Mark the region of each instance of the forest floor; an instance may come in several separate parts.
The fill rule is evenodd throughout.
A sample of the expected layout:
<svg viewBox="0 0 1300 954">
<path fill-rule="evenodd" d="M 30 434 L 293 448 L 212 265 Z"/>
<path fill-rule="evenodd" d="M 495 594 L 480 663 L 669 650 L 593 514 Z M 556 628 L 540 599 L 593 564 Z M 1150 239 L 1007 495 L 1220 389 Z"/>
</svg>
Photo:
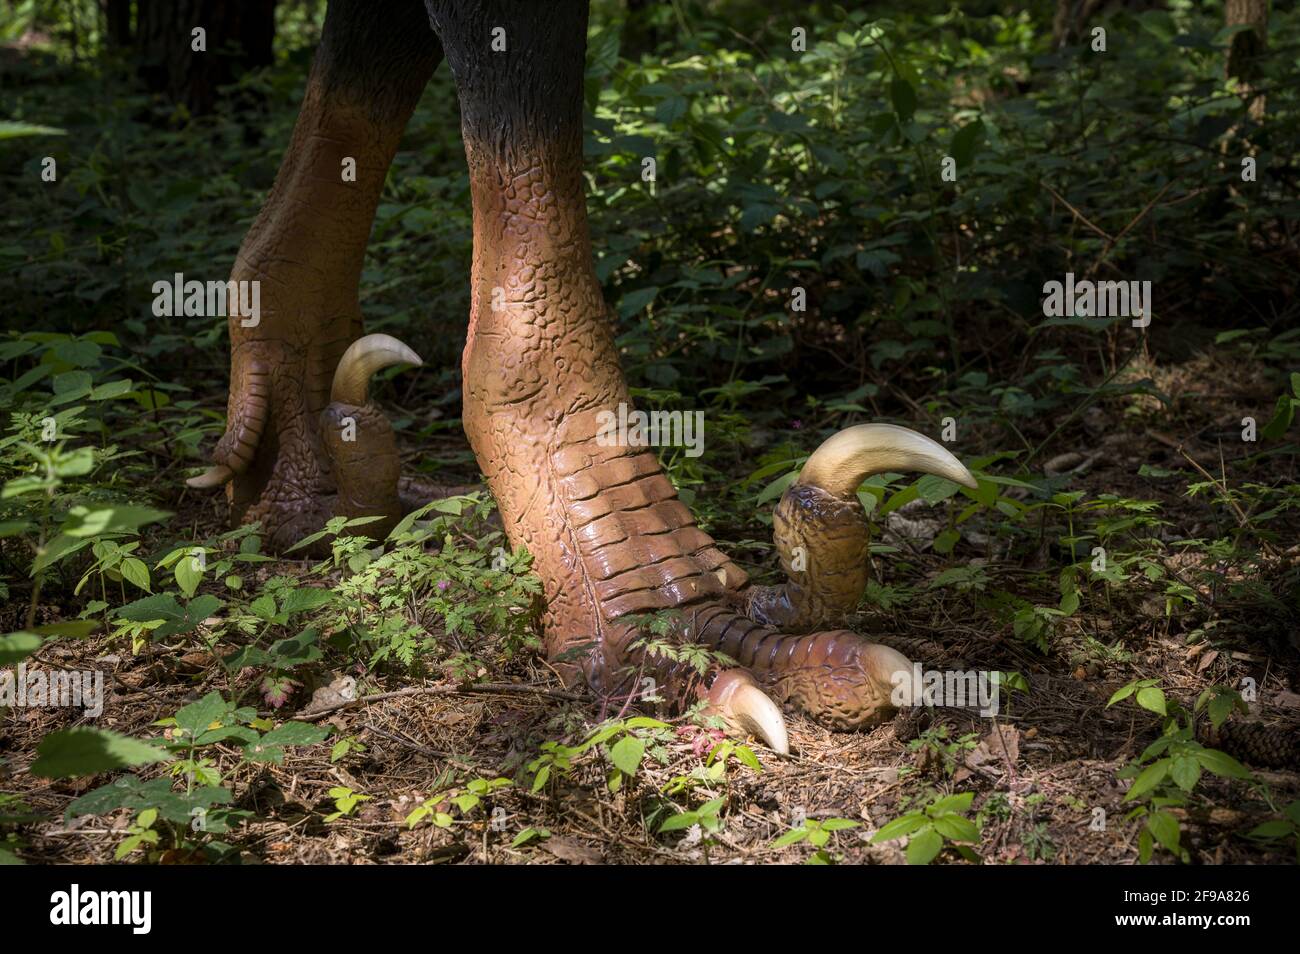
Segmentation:
<svg viewBox="0 0 1300 954">
<path fill-rule="evenodd" d="M 1159 719 L 1127 702 L 1107 707 L 1113 692 L 1135 679 L 1151 679 L 1189 710 L 1203 689 L 1253 679 L 1258 694 L 1249 719 L 1275 728 L 1294 742 L 1300 717 L 1300 657 L 1291 615 L 1261 615 L 1192 581 L 1197 567 L 1229 576 L 1242 571 L 1196 547 L 1167 553 L 1164 562 L 1203 596 L 1181 609 L 1148 592 L 1091 601 L 1056 625 L 1049 652 L 1041 652 L 971 608 L 972 593 L 923 587 L 941 566 L 973 562 L 1030 590 L 1044 585 L 1032 548 L 1011 558 L 992 539 L 983 558 L 964 545 L 946 559 L 925 551 L 927 510 L 921 503 L 885 523 L 882 540 L 905 551 L 921 599 L 859 616 L 856 627 L 932 668 L 1019 671 L 1030 688 L 1006 695 L 996 719 L 963 709 L 916 710 L 867 731 L 835 733 L 791 712 L 792 755 L 781 759 L 756 744 L 761 773 L 733 762 L 721 779 L 701 780 L 701 760 L 718 734 L 679 720 L 653 744 L 637 775 L 610 792 L 607 763 L 588 758 L 535 794 L 523 783 L 491 792 L 483 809 L 448 826 L 406 824 L 407 815 L 454 776 L 514 776 L 536 756 L 542 739 L 581 738 L 584 729 L 616 713 L 582 690 L 567 690 L 543 661 L 528 652 L 501 659 L 486 686 L 356 671 L 362 698 L 328 711 L 303 710 L 310 690 L 273 715 L 331 726 L 362 745 L 335 763 L 327 745 L 291 750 L 282 764 L 242 764 L 235 749 L 217 745 L 217 762 L 251 819 L 232 839 L 244 861 L 274 863 L 761 863 L 805 861 L 814 853 L 807 841 L 773 845 L 803 819 L 855 821 L 831 836 L 828 852 L 846 863 L 902 863 L 901 842 L 871 843 L 870 834 L 938 792 L 973 791 L 979 857 L 990 863 L 1135 863 L 1141 824 L 1125 820 L 1127 781 L 1118 774 L 1159 735 Z M 1187 494 L 1182 483 L 1137 475 L 1189 468 L 1189 458 L 1216 476 L 1246 454 L 1236 422 L 1267 407 L 1272 396 L 1228 354 L 1200 354 L 1180 364 L 1144 368 L 1174 401 L 1161 429 L 1102 401 L 1054 439 L 1041 457 L 1075 469 L 1074 489 L 1152 499 L 1177 537 L 1218 536 L 1208 524 L 1231 518 L 1231 511 Z M 139 738 L 158 733 L 153 724 L 213 689 L 229 690 L 224 672 L 204 649 L 147 646 L 137 655 L 103 637 L 50 643 L 28 665 L 104 671 L 108 701 L 97 725 Z M 65 819 L 67 805 L 106 777 L 47 781 L 26 772 L 40 739 L 72 718 L 65 709 L 33 708 L 11 714 L 1 747 L 7 760 L 2 786 L 48 819 L 24 830 L 29 861 L 110 862 L 130 820 L 126 813 Z M 1281 863 L 1295 860 L 1294 846 L 1244 836 L 1274 816 L 1256 784 L 1265 783 L 1276 806 L 1300 798 L 1293 743 L 1281 762 L 1250 764 L 1251 752 L 1235 751 L 1256 774 L 1251 785 L 1204 774 L 1187 806 L 1173 806 L 1189 861 L 1200 863 Z M 679 808 L 708 795 L 727 796 L 728 810 L 721 830 L 660 833 L 650 816 L 683 778 L 696 779 L 695 796 L 669 799 Z M 1249 568 L 1263 582 L 1293 571 L 1299 547 L 1279 538 Z M 175 504 L 179 517 L 213 533 L 223 530 L 224 507 L 191 495 Z M 326 822 L 337 786 L 370 796 L 349 814 Z M 284 560 L 254 566 L 263 577 L 301 572 L 308 562 Z M 308 680 L 307 691 L 347 674 L 322 670 Z M 60 618 L 57 606 L 42 606 L 42 620 Z M 875 565 L 889 583 L 891 556 Z M 512 845 L 528 828 L 545 831 Z M 1265 466 L 1295 467 L 1293 456 Z M 1269 481 L 1296 480 L 1273 469 Z"/>
</svg>

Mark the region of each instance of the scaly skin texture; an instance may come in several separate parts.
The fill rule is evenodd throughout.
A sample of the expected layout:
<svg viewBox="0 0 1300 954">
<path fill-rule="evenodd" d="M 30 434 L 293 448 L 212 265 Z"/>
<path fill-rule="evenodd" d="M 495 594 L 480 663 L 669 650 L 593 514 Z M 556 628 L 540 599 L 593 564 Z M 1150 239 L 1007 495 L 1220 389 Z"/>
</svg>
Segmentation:
<svg viewBox="0 0 1300 954">
<path fill-rule="evenodd" d="M 571 682 L 581 673 L 599 693 L 627 693 L 641 676 L 652 675 L 674 705 L 705 697 L 719 680 L 718 666 L 702 674 L 635 648 L 638 631 L 629 616 L 677 609 L 677 640 L 703 642 L 737 659 L 774 695 L 836 725 L 853 728 L 889 712 L 889 677 L 906 659 L 845 630 L 786 637 L 742 615 L 744 576 L 697 526 L 650 449 L 600 445 L 598 416 L 629 400 L 599 283 L 593 271 L 581 175 L 581 99 L 587 4 L 570 0 L 538 6 L 466 0 L 429 1 L 430 14 L 458 84 L 474 211 L 474 253 L 469 337 L 463 359 L 465 429 L 494 495 L 511 545 L 528 547 L 544 585 L 546 650 Z M 488 43 L 493 26 L 506 26 L 508 51 L 494 54 Z M 859 553 L 860 514 L 846 538 L 849 552 Z M 818 597 L 841 612 L 849 607 L 844 596 Z M 504 307 L 493 311 L 494 289 L 504 294 Z M 590 645 L 575 661 L 569 651 Z M 812 533 L 827 533 L 813 517 Z"/>
<path fill-rule="evenodd" d="M 747 615 L 757 621 L 793 633 L 807 632 L 819 626 L 840 623 L 856 606 L 868 582 L 870 527 L 859 500 L 839 498 L 818 487 L 794 485 L 782 497 L 773 515 L 774 541 L 789 582 L 773 586 L 754 586 L 747 593 Z"/>
<path fill-rule="evenodd" d="M 268 548 L 280 550 L 319 528 L 334 513 L 372 512 L 382 504 L 390 523 L 396 519 L 395 445 L 387 424 L 375 410 L 355 409 L 357 447 L 342 448 L 345 460 L 369 471 L 335 477 L 326 448 L 332 436 L 322 434 L 322 421 L 342 427 L 339 408 L 326 415 L 331 379 L 341 354 L 362 332 L 358 289 L 364 254 L 382 186 L 405 125 L 442 53 L 420 0 L 331 0 L 302 109 L 272 191 L 240 249 L 231 277 L 234 281 L 261 281 L 261 315 L 256 327 L 244 327 L 241 315 L 230 316 L 231 372 L 227 431 L 213 452 L 213 460 L 237 473 L 226 489 L 236 521 L 261 520 Z M 343 181 L 343 158 L 356 160 L 356 182 Z M 392 486 L 359 490 L 357 485 L 380 478 Z M 372 526 L 363 531 L 373 535 L 384 528 Z"/>
</svg>

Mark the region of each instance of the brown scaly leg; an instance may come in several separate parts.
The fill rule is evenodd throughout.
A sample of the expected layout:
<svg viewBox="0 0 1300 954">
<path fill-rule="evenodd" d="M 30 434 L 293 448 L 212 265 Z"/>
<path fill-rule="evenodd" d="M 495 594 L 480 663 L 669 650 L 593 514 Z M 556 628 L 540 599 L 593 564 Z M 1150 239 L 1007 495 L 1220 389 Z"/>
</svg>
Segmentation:
<svg viewBox="0 0 1300 954">
<path fill-rule="evenodd" d="M 442 53 L 420 0 L 331 0 L 303 105 L 271 193 L 241 247 L 230 279 L 261 282 L 260 321 L 246 328 L 244 314 L 230 316 L 231 376 L 227 430 L 213 452 L 214 467 L 189 482 L 198 488 L 225 485 L 236 521 L 261 521 L 269 549 L 282 549 L 319 528 L 332 514 L 385 517 L 363 532 L 382 535 L 400 515 L 398 484 L 400 466 L 393 433 L 382 413 L 365 399 L 368 375 L 389 364 L 420 363 L 414 352 L 387 336 L 363 338 L 358 288 L 366 245 L 385 177 L 406 124 Z M 344 181 L 344 159 L 355 159 L 355 181 Z"/>
<path fill-rule="evenodd" d="M 842 615 L 855 605 L 864 581 L 865 519 L 849 505 L 864 473 L 911 466 L 974 484 L 965 468 L 935 443 L 902 429 L 868 425 L 836 435 L 809 461 L 801 481 L 779 508 L 790 546 L 809 546 L 808 565 L 844 579 L 796 573 L 789 584 L 744 595 L 746 577 L 697 526 L 650 449 L 609 444 L 599 437 L 604 418 L 629 400 L 590 251 L 581 174 L 581 100 L 587 5 L 580 0 L 534 5 L 485 0 L 426 0 L 458 85 L 474 210 L 474 236 L 470 328 L 464 358 L 464 424 L 513 546 L 527 546 L 544 583 L 546 646 L 549 656 L 564 659 L 574 647 L 595 643 L 581 664 L 561 663 L 570 682 L 582 676 L 600 693 L 627 693 L 637 674 L 654 676 L 676 706 L 702 698 L 734 726 L 759 733 L 778 751 L 788 747 L 781 713 L 758 686 L 837 726 L 864 725 L 888 711 L 894 672 L 911 669 L 905 657 L 844 630 L 786 636 L 744 614 L 806 630 L 818 615 Z M 703 642 L 737 658 L 747 669 L 712 668 L 701 674 L 638 649 L 635 615 L 676 609 L 680 639 Z M 493 52 L 490 44 L 496 27 L 504 28 L 505 52 Z"/>
</svg>

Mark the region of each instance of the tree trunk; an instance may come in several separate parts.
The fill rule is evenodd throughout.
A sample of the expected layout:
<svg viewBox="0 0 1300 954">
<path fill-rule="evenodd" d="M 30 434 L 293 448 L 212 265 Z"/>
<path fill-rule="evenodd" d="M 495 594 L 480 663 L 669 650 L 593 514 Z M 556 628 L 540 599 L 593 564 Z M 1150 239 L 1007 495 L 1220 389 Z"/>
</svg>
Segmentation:
<svg viewBox="0 0 1300 954">
<path fill-rule="evenodd" d="M 1243 97 L 1248 104 L 1248 112 L 1252 120 L 1262 121 L 1265 113 L 1265 96 L 1254 93 L 1253 82 L 1257 74 L 1257 58 L 1267 47 L 1268 0 L 1225 0 L 1225 25 L 1229 27 L 1245 25 L 1251 28 L 1237 33 L 1231 38 L 1226 65 L 1226 76 L 1236 79 Z"/>
<path fill-rule="evenodd" d="M 1081 38 L 1091 18 L 1101 6 L 1104 0 L 1058 0 L 1053 22 L 1053 48 L 1058 49 Z"/>
<path fill-rule="evenodd" d="M 131 0 L 105 0 L 103 5 L 106 27 L 106 44 L 109 48 L 120 49 L 130 46 L 131 41 Z"/>
<path fill-rule="evenodd" d="M 244 70 L 271 64 L 276 0 L 138 0 L 138 34 L 140 73 L 150 90 L 164 94 L 174 103 L 185 105 L 194 115 L 212 113 L 218 100 L 219 88 L 234 81 Z M 203 51 L 196 49 L 195 29 L 203 29 Z"/>
</svg>

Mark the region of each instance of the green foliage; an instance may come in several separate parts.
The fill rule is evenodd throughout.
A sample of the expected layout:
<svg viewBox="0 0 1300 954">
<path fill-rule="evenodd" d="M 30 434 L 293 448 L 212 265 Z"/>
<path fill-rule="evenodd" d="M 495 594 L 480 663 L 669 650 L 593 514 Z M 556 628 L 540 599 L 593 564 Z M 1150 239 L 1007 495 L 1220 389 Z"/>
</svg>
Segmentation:
<svg viewBox="0 0 1300 954">
<path fill-rule="evenodd" d="M 971 807 L 975 793 L 968 792 L 943 796 L 937 794 L 926 804 L 883 825 L 871 839 L 878 843 L 908 837 L 906 856 L 909 864 L 928 865 L 948 846 L 954 847 L 963 858 L 969 861 L 978 861 L 978 856 L 970 844 L 978 844 L 980 835 L 979 825 L 965 816 Z"/>
<path fill-rule="evenodd" d="M 514 783 L 508 778 L 483 779 L 475 778 L 458 787 L 451 787 L 425 800 L 405 818 L 408 828 L 413 828 L 426 818 L 439 828 L 450 828 L 456 820 L 449 810 L 453 807 L 463 819 L 470 815 L 496 791 L 509 787 Z M 535 833 L 526 837 L 527 832 L 522 832 L 511 846 L 517 847 L 536 837 L 544 837 L 536 829 L 527 829 Z"/>
<path fill-rule="evenodd" d="M 529 571 L 532 559 L 526 551 L 507 553 L 501 532 L 487 525 L 492 505 L 479 494 L 435 501 L 408 515 L 390 534 L 391 548 L 380 554 L 358 547 L 357 536 L 336 539 L 333 562 L 350 570 L 335 588 L 338 598 L 333 613 L 323 617 L 329 626 L 348 629 L 358 644 L 370 650 L 369 666 L 392 662 L 413 668 L 419 656 L 441 651 L 441 663 L 461 678 L 470 678 L 484 666 L 479 649 L 490 635 L 509 654 L 537 645 L 536 617 L 540 583 Z M 436 621 L 444 636 L 441 642 L 430 635 L 428 624 Z M 429 543 L 442 544 L 430 550 Z"/>
<path fill-rule="evenodd" d="M 837 860 L 827 849 L 835 832 L 860 827 L 860 823 L 852 820 L 840 818 L 830 818 L 823 821 L 809 819 L 804 821 L 802 825 L 792 828 L 772 842 L 772 848 L 782 848 L 805 841 L 816 849 L 806 862 L 808 864 L 830 864 Z"/>
<path fill-rule="evenodd" d="M 1182 845 L 1180 819 L 1169 809 L 1185 807 L 1205 772 L 1226 778 L 1253 781 L 1252 774 L 1233 757 L 1221 751 L 1203 746 L 1195 739 L 1193 715 L 1168 699 L 1154 679 L 1132 681 L 1114 693 L 1106 705 L 1110 706 L 1131 697 L 1138 706 L 1161 717 L 1163 724 L 1161 735 L 1142 752 L 1119 776 L 1133 780 L 1123 799 L 1139 803 L 1126 815 L 1126 820 L 1142 819 L 1144 823 L 1139 839 L 1139 857 L 1142 863 L 1148 863 L 1157 844 L 1184 862 L 1191 860 L 1189 854 Z M 1235 708 L 1246 709 L 1235 691 L 1206 689 L 1197 702 L 1196 711 L 1206 705 L 1213 724 L 1218 728 Z"/>
<path fill-rule="evenodd" d="M 249 814 L 245 811 L 218 807 L 229 804 L 234 798 L 211 759 L 202 751 L 218 743 L 239 748 L 247 764 L 283 763 L 287 747 L 316 745 L 327 737 L 327 730 L 304 723 L 288 722 L 277 726 L 258 718 L 254 709 L 238 706 L 215 691 L 157 723 L 168 731 L 162 738 L 144 742 L 100 729 L 75 729 L 52 733 L 42 741 L 32 772 L 51 778 L 93 775 L 118 769 L 166 762 L 170 776 L 145 781 L 135 774 L 123 775 L 73 800 L 67 811 L 68 817 L 104 814 L 119 809 L 130 809 L 136 817 L 117 853 L 119 859 L 144 845 L 157 847 L 161 836 L 155 823 L 165 821 L 172 844 L 177 848 L 201 843 L 208 834 L 223 834 Z M 184 780 L 184 791 L 175 790 L 173 779 Z"/>
<path fill-rule="evenodd" d="M 336 786 L 329 790 L 328 795 L 334 802 L 336 810 L 324 816 L 324 822 L 329 823 L 350 815 L 362 802 L 370 800 L 371 796 L 357 793 L 347 786 Z"/>
<path fill-rule="evenodd" d="M 977 746 L 978 733 L 965 733 L 954 739 L 950 739 L 950 728 L 945 724 L 939 724 L 922 732 L 919 736 L 908 743 L 908 750 L 919 753 L 923 763 L 932 756 L 942 768 L 945 775 L 951 777 L 961 765 L 966 754 Z"/>
<path fill-rule="evenodd" d="M 570 775 L 576 761 L 590 751 L 596 750 L 605 752 L 611 766 L 607 779 L 607 786 L 612 793 L 622 788 L 626 780 L 635 776 L 646 753 L 647 741 L 663 739 L 668 724 L 655 719 L 639 716 L 626 719 L 610 720 L 592 732 L 578 745 L 570 746 L 554 741 L 542 742 L 540 756 L 528 763 L 527 770 L 533 777 L 531 791 L 537 793 L 555 778 Z"/>
<path fill-rule="evenodd" d="M 1273 843 L 1290 840 L 1295 851 L 1296 859 L 1300 862 L 1300 800 L 1290 802 L 1283 808 L 1279 818 L 1262 823 L 1254 828 L 1248 833 L 1248 837 L 1267 843 Z"/>
</svg>

